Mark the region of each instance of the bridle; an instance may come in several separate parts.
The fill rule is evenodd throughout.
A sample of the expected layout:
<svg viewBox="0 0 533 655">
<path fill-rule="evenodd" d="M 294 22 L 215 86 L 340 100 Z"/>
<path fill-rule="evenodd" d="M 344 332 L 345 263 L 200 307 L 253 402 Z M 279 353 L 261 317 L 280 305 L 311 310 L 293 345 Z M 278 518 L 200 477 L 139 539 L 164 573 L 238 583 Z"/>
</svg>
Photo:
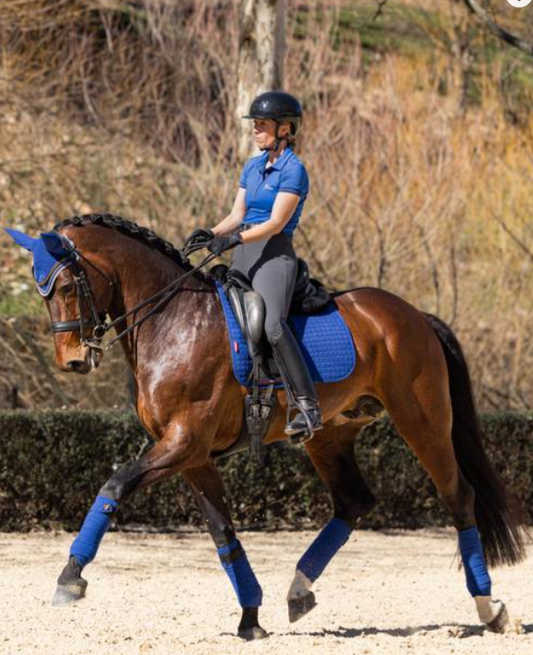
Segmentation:
<svg viewBox="0 0 533 655">
<path fill-rule="evenodd" d="M 84 261 L 97 271 L 108 283 L 112 290 L 113 297 L 115 283 L 99 268 L 72 246 L 69 250 L 69 260 L 77 295 L 78 312 L 79 316 L 76 320 L 62 321 L 52 321 L 51 328 L 53 333 L 72 332 L 80 332 L 80 342 L 84 345 L 101 349 L 101 342 L 106 332 L 107 324 L 105 318 L 108 312 L 98 313 L 89 281 L 84 270 L 80 264 L 80 260 Z M 89 308 L 90 318 L 84 320 L 83 303 Z M 91 336 L 88 340 L 85 336 L 86 328 L 92 328 Z"/>
<path fill-rule="evenodd" d="M 84 269 L 79 262 L 84 261 L 103 277 L 111 288 L 111 303 L 113 299 L 115 287 L 115 282 L 98 267 L 76 249 L 74 245 L 69 245 L 68 250 L 69 268 L 71 268 L 77 295 L 77 302 L 79 315 L 77 319 L 68 321 L 52 321 L 51 328 L 53 333 L 72 332 L 79 332 L 81 344 L 100 351 L 107 351 L 118 341 L 138 327 L 159 310 L 172 298 L 177 294 L 182 283 L 189 277 L 216 258 L 217 254 L 211 253 L 204 258 L 198 265 L 138 305 L 111 321 L 107 321 L 108 308 L 103 312 L 98 312 L 90 284 Z M 104 344 L 103 339 L 110 330 L 130 316 L 149 305 L 154 305 L 145 315 L 120 332 L 112 339 Z M 186 261 L 188 254 L 206 247 L 205 243 L 190 245 L 180 251 Z M 83 313 L 83 303 L 89 308 L 90 318 L 84 320 Z M 90 336 L 85 338 L 85 333 L 88 328 L 92 328 Z"/>
</svg>

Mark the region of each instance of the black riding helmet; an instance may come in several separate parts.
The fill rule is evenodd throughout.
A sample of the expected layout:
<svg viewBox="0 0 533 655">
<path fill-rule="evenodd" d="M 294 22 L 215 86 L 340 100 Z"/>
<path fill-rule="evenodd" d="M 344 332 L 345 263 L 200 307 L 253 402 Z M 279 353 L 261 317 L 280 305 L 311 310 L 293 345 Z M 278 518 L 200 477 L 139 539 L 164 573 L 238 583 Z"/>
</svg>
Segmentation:
<svg viewBox="0 0 533 655">
<path fill-rule="evenodd" d="M 290 143 L 297 136 L 300 130 L 303 116 L 302 108 L 300 103 L 295 97 L 288 93 L 280 91 L 270 91 L 261 94 L 255 98 L 251 104 L 250 109 L 248 114 L 242 117 L 244 119 L 270 119 L 276 121 L 276 150 L 278 143 L 278 129 L 279 123 L 287 121 L 292 125 Z"/>
</svg>

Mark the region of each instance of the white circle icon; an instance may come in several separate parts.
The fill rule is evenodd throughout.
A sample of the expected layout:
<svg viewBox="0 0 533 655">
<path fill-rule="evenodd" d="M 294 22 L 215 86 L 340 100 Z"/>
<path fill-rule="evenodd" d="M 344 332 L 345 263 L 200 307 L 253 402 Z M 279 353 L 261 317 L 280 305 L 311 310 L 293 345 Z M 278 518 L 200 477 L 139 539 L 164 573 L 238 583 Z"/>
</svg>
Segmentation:
<svg viewBox="0 0 533 655">
<path fill-rule="evenodd" d="M 532 0 L 507 0 L 507 2 L 511 5 L 516 8 L 521 8 L 525 7 L 530 4 Z"/>
</svg>

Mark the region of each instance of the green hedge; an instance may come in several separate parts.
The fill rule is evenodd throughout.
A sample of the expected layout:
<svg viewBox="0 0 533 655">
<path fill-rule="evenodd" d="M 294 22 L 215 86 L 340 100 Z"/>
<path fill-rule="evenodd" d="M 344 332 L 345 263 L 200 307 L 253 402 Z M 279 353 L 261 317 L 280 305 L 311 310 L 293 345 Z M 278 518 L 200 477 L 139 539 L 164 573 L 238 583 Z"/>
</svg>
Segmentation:
<svg viewBox="0 0 533 655">
<path fill-rule="evenodd" d="M 18 411 L 0 411 L 0 531 L 56 528 L 77 529 L 98 490 L 115 470 L 138 456 L 147 445 L 147 439 L 134 414 L 127 412 L 85 412 L 55 411 L 35 413 Z M 220 460 L 219 465 L 231 499 L 235 521 L 239 527 L 319 526 L 329 517 L 331 510 L 329 495 L 318 478 L 303 448 L 281 443 L 267 447 L 265 467 L 259 467 L 247 453 Z M 448 518 L 430 480 L 388 421 L 384 420 L 366 429 L 356 441 L 357 460 L 380 503 L 364 523 L 368 527 L 417 527 L 448 524 Z M 483 416 L 487 450 L 496 467 L 527 509 L 531 523 L 533 518 L 533 414 L 502 413 Z M 204 524 L 185 482 L 177 477 L 140 492 L 120 509 L 116 523 L 118 527 L 144 526 L 150 529 L 170 529 Z"/>
</svg>

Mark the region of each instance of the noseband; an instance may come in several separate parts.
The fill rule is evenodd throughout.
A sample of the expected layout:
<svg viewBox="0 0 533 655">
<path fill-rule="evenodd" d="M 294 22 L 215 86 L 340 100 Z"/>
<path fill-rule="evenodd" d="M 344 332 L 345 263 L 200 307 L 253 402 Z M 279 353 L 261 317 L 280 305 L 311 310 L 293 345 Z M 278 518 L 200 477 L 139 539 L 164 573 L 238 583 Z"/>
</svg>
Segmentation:
<svg viewBox="0 0 533 655">
<path fill-rule="evenodd" d="M 179 290 L 180 285 L 190 276 L 217 257 L 218 255 L 210 253 L 196 266 L 158 292 L 125 313 L 113 320 L 108 322 L 105 318 L 108 314 L 108 308 L 100 314 L 97 309 L 89 281 L 85 272 L 80 263 L 81 259 L 98 272 L 108 283 L 112 290 L 112 299 L 114 294 L 114 281 L 72 246 L 69 253 L 72 261 L 73 274 L 77 295 L 79 317 L 75 320 L 51 322 L 52 333 L 73 332 L 80 332 L 80 343 L 94 349 L 105 351 L 109 349 L 123 337 L 139 326 L 165 305 Z M 149 305 L 154 305 L 145 315 L 120 332 L 111 340 L 105 344 L 101 343 L 107 332 L 131 315 Z M 184 249 L 182 254 L 187 261 L 187 253 L 206 247 L 201 244 Z M 83 318 L 83 302 L 89 308 L 90 316 L 88 320 Z M 84 335 L 87 328 L 92 328 L 91 335 L 88 339 Z"/>
<path fill-rule="evenodd" d="M 89 281 L 84 270 L 80 265 L 79 261 L 84 260 L 106 280 L 114 293 L 114 282 L 94 264 L 73 248 L 71 253 L 74 283 L 76 288 L 79 318 L 69 321 L 56 321 L 51 323 L 52 333 L 73 332 L 80 332 L 80 343 L 91 348 L 102 349 L 101 342 L 107 330 L 107 325 L 105 318 L 107 311 L 98 313 Z M 83 302 L 89 308 L 90 318 L 84 320 L 83 313 Z M 86 328 L 92 328 L 91 337 L 85 337 Z"/>
</svg>

